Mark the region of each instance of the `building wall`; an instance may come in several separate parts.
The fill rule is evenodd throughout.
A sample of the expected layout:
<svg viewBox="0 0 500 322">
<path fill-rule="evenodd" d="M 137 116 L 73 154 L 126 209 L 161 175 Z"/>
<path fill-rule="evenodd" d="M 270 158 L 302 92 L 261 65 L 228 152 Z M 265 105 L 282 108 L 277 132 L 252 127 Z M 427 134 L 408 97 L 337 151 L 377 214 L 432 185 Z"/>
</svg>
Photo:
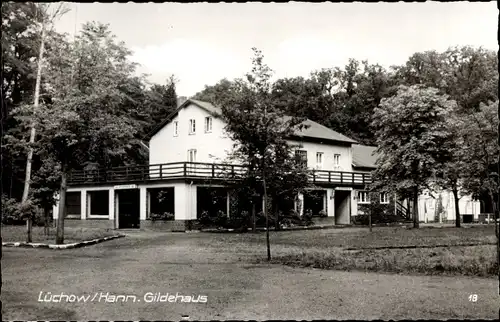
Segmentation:
<svg viewBox="0 0 500 322">
<path fill-rule="evenodd" d="M 434 193 L 434 198 L 424 191 L 424 193 L 420 195 L 418 204 L 419 206 L 419 220 L 425 222 L 432 222 L 436 221 L 436 217 L 440 218 L 440 221 L 455 221 L 456 217 L 453 192 L 449 191 L 443 191 L 439 193 Z M 459 201 L 459 210 L 461 215 L 473 215 L 474 220 L 478 220 L 480 211 L 480 202 L 472 200 L 471 196 L 463 196 Z M 438 203 L 441 202 L 441 214 L 437 214 L 438 210 Z M 439 201 L 439 194 L 441 197 L 441 201 Z"/>
<path fill-rule="evenodd" d="M 192 103 L 179 111 L 178 115 L 167 124 L 154 136 L 150 139 L 150 164 L 154 164 L 176 162 L 184 162 L 188 160 L 188 150 L 192 149 L 196 149 L 196 161 L 209 163 L 216 162 L 228 162 L 227 157 L 233 149 L 233 142 L 228 136 L 224 129 L 225 123 L 219 118 L 212 117 L 212 133 L 205 133 L 204 128 L 204 118 L 211 115 L 206 111 Z M 338 146 L 329 144 L 325 144 L 306 142 L 302 142 L 295 140 L 289 140 L 290 144 L 299 144 L 303 146 L 299 149 L 307 150 L 308 167 L 312 168 L 316 168 L 316 152 L 323 152 L 323 169 L 327 170 L 352 171 L 352 152 L 350 146 Z M 196 119 L 196 134 L 189 134 L 189 119 Z M 340 154 L 339 167 L 335 168 L 334 163 L 334 154 Z M 174 136 L 174 122 L 179 121 L 178 136 Z"/>
<path fill-rule="evenodd" d="M 177 116 L 152 137 L 149 144 L 150 150 L 150 164 L 155 164 L 177 162 L 184 162 L 188 161 L 188 150 L 192 149 L 196 149 L 196 162 L 204 162 L 211 163 L 217 161 L 221 162 L 226 159 L 228 155 L 232 150 L 232 140 L 230 140 L 224 130 L 224 122 L 219 118 L 212 117 L 212 132 L 206 134 L 204 127 L 205 117 L 212 116 L 206 111 L 193 104 L 191 104 L 180 110 Z M 189 134 L 189 127 L 190 119 L 195 119 L 196 123 L 196 134 Z M 178 136 L 174 136 L 174 121 L 179 121 Z"/>
<path fill-rule="evenodd" d="M 310 168 L 316 168 L 316 155 L 319 151 L 323 153 L 323 165 L 322 169 L 326 170 L 347 171 L 352 171 L 352 148 L 349 146 L 338 146 L 329 144 L 325 144 L 290 140 L 289 143 L 293 145 L 298 145 L 302 146 L 296 149 L 298 149 L 307 151 L 307 166 Z M 335 169 L 334 162 L 334 154 L 340 154 L 339 163 L 339 167 Z"/>
</svg>

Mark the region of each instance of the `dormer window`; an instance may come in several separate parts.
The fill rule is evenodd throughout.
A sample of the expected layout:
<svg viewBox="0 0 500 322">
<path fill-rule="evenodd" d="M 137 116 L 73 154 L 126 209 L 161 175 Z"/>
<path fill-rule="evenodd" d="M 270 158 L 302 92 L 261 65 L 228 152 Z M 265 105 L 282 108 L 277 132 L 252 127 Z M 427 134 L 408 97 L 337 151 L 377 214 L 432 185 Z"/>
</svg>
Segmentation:
<svg viewBox="0 0 500 322">
<path fill-rule="evenodd" d="M 212 117 L 205 117 L 205 133 L 209 133 L 212 132 Z"/>
<path fill-rule="evenodd" d="M 178 136 L 178 121 L 174 121 L 173 123 L 174 129 L 174 134 L 172 135 L 177 136 Z"/>
<path fill-rule="evenodd" d="M 189 134 L 195 134 L 196 130 L 196 126 L 195 119 L 190 119 L 189 122 Z"/>
</svg>

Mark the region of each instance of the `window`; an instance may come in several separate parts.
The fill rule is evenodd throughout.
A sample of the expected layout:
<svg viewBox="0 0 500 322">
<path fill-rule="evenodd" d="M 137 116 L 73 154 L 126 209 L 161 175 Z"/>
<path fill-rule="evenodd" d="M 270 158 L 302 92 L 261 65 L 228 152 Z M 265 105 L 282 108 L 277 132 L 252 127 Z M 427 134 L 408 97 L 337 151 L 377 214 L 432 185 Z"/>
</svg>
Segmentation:
<svg viewBox="0 0 500 322">
<path fill-rule="evenodd" d="M 334 154 L 334 160 L 333 158 L 334 164 L 334 166 L 339 166 L 340 164 L 340 154 Z"/>
<path fill-rule="evenodd" d="M 191 149 L 189 150 L 188 151 L 188 162 L 196 162 L 196 149 Z"/>
<path fill-rule="evenodd" d="M 195 134 L 196 130 L 196 126 L 195 119 L 190 119 L 189 135 L 190 134 Z"/>
<path fill-rule="evenodd" d="M 317 152 L 316 155 L 316 168 L 318 169 L 322 169 L 323 165 L 323 152 Z"/>
<path fill-rule="evenodd" d="M 388 195 L 386 192 L 381 192 L 380 195 L 380 203 L 383 204 L 389 204 L 389 200 Z"/>
<path fill-rule="evenodd" d="M 359 191 L 358 194 L 358 203 L 363 204 L 370 203 L 369 196 L 368 192 L 366 191 Z"/>
<path fill-rule="evenodd" d="M 205 133 L 209 133 L 212 132 L 212 117 L 205 117 Z"/>
<path fill-rule="evenodd" d="M 178 121 L 174 121 L 174 136 L 178 136 Z"/>
<path fill-rule="evenodd" d="M 305 150 L 296 150 L 295 152 L 295 156 L 298 163 L 303 165 L 303 166 L 307 167 L 307 151 Z"/>
</svg>

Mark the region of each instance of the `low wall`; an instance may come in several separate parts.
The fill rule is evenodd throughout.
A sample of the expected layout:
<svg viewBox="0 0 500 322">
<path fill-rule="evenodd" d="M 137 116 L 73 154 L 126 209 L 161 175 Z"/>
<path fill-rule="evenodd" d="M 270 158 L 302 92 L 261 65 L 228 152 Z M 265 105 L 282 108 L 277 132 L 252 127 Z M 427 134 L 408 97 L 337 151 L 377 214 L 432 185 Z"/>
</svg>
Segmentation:
<svg viewBox="0 0 500 322">
<path fill-rule="evenodd" d="M 335 217 L 312 217 L 312 221 L 317 225 L 334 225 L 335 223 Z"/>
<path fill-rule="evenodd" d="M 103 228 L 114 229 L 114 222 L 113 220 L 103 219 L 88 219 L 84 220 L 78 219 L 68 219 L 67 217 L 64 221 L 64 226 L 67 227 L 89 228 Z M 54 224 L 55 226 L 55 222 L 58 220 L 54 220 Z"/>
<path fill-rule="evenodd" d="M 186 220 L 171 220 L 167 221 L 159 220 L 154 221 L 150 220 L 141 220 L 140 224 L 140 228 L 146 230 L 161 231 L 184 232 L 191 229 L 197 228 L 195 227 L 190 228 L 190 221 Z"/>
</svg>

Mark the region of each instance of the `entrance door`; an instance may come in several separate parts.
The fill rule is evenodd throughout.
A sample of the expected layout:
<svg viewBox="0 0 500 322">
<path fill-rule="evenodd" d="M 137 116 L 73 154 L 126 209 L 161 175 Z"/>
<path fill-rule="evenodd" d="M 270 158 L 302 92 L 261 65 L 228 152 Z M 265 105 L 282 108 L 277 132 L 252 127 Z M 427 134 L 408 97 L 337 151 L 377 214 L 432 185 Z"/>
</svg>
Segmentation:
<svg viewBox="0 0 500 322">
<path fill-rule="evenodd" d="M 351 191 L 335 190 L 335 198 L 334 196 L 335 204 L 335 224 L 350 224 L 350 201 Z"/>
<path fill-rule="evenodd" d="M 134 228 L 140 228 L 140 208 L 139 189 L 128 189 L 126 190 L 117 190 L 116 192 L 118 195 L 119 229 Z"/>
</svg>

